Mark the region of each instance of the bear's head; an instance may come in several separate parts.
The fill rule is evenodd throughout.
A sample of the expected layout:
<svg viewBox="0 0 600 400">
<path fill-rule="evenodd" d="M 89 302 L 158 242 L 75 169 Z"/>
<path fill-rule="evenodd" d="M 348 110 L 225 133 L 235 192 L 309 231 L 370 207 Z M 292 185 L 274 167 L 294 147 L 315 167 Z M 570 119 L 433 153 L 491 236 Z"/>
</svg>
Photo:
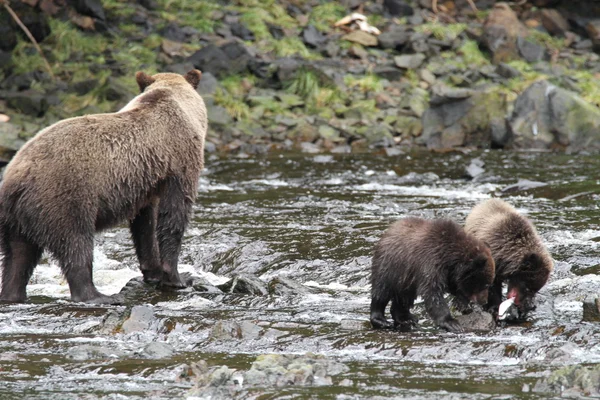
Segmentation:
<svg viewBox="0 0 600 400">
<path fill-rule="evenodd" d="M 146 88 L 155 83 L 164 83 L 170 86 L 185 84 L 189 84 L 195 89 L 197 88 L 202 75 L 201 71 L 194 69 L 184 75 L 180 75 L 175 73 L 159 73 L 151 76 L 139 70 L 136 74 L 136 80 L 140 89 L 140 92 L 144 92 Z"/>
</svg>

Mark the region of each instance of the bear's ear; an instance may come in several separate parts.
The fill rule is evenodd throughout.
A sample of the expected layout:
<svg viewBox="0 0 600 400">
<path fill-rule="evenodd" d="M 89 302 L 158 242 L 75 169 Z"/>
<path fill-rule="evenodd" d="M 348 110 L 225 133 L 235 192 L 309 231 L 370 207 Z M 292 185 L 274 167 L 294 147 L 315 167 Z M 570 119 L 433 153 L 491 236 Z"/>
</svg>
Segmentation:
<svg viewBox="0 0 600 400">
<path fill-rule="evenodd" d="M 194 70 L 191 70 L 184 76 L 186 80 L 187 81 L 191 84 L 194 89 L 197 89 L 199 83 L 202 75 L 202 72 L 196 69 L 192 69 Z"/>
<path fill-rule="evenodd" d="M 143 92 L 147 86 L 148 86 L 155 82 L 155 79 L 142 71 L 138 71 L 136 74 L 136 80 L 140 89 L 141 92 Z"/>
</svg>

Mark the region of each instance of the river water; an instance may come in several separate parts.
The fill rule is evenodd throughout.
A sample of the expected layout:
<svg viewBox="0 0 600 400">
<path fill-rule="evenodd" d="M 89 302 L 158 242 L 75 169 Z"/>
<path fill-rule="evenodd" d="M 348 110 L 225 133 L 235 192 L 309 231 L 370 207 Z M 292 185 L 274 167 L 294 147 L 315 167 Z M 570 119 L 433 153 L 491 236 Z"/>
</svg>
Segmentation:
<svg viewBox="0 0 600 400">
<path fill-rule="evenodd" d="M 453 398 L 548 398 L 531 390 L 536 381 L 561 366 L 600 362 L 600 325 L 582 321 L 582 300 L 600 292 L 600 242 L 598 175 L 600 160 L 596 156 L 490 151 L 440 154 L 424 152 L 396 155 L 338 155 L 274 154 L 245 157 L 208 157 L 191 223 L 185 237 L 179 269 L 218 285 L 239 273 L 256 275 L 265 283 L 282 276 L 302 284 L 304 290 L 276 295 L 253 295 L 204 293 L 192 290 L 165 294 L 151 289 L 129 291 L 125 305 L 100 307 L 69 302 L 68 288 L 54 261 L 45 257 L 28 286 L 29 304 L 0 306 L 0 399 L 152 399 L 186 398 L 193 383 L 181 377 L 185 365 L 205 359 L 208 365 L 247 370 L 259 354 L 318 354 L 348 366 L 347 372 L 333 377 L 333 385 L 246 388 L 238 393 L 239 398 Z M 419 301 L 416 306 L 420 326 L 411 333 L 371 330 L 368 325 L 370 256 L 375 242 L 391 221 L 405 216 L 450 217 L 461 223 L 475 203 L 493 196 L 501 196 L 533 220 L 557 263 L 548 285 L 538 294 L 538 306 L 528 322 L 500 327 L 488 333 L 451 334 L 436 329 L 427 318 Z M 101 292 L 117 294 L 130 279 L 140 276 L 127 229 L 123 226 L 97 235 L 93 276 Z M 149 313 L 142 329 L 120 327 L 135 305 Z M 475 156 L 485 161 L 485 173 L 473 181 L 465 178 L 464 169 Z M 509 188 L 520 179 L 544 182 L 548 185 L 524 191 Z"/>
</svg>

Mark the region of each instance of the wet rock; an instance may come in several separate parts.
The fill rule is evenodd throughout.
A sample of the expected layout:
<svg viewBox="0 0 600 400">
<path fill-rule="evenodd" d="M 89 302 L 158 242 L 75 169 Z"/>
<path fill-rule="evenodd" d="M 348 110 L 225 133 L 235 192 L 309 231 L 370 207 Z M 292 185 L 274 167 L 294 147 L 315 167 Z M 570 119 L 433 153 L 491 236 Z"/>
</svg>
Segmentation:
<svg viewBox="0 0 600 400">
<path fill-rule="evenodd" d="M 492 54 L 492 61 L 496 63 L 519 59 L 520 57 L 517 46 L 517 38 L 522 37 L 526 37 L 528 34 L 527 28 L 521 23 L 513 10 L 505 3 L 497 3 L 488 16 L 484 24 L 484 31 L 481 39 L 483 44 L 489 49 Z"/>
<path fill-rule="evenodd" d="M 553 372 L 550 376 L 537 381 L 532 391 L 536 393 L 551 393 L 558 394 L 562 397 L 596 397 L 600 395 L 600 365 L 590 367 L 578 365 L 562 368 Z"/>
<path fill-rule="evenodd" d="M 369 33 L 359 30 L 355 30 L 341 37 L 341 39 L 360 44 L 364 46 L 371 47 L 377 46 L 378 42 L 377 37 Z"/>
<path fill-rule="evenodd" d="M 191 285 L 195 291 L 201 292 L 212 293 L 222 293 L 222 291 L 218 288 L 212 284 L 206 279 L 201 277 L 194 277 L 193 281 Z M 215 147 L 215 145 L 211 143 L 207 147 Z M 213 152 L 217 150 L 215 149 Z M 206 142 L 209 143 L 211 142 Z"/>
<path fill-rule="evenodd" d="M 262 296 L 267 295 L 269 291 L 265 282 L 254 276 L 246 274 L 242 275 L 236 275 L 229 281 L 216 287 L 226 293 L 235 293 Z"/>
<path fill-rule="evenodd" d="M 168 343 L 160 342 L 152 342 L 145 346 L 142 352 L 143 355 L 149 358 L 158 359 L 171 357 L 175 354 L 175 350 L 172 345 Z"/>
<path fill-rule="evenodd" d="M 584 301 L 583 306 L 583 321 L 592 322 L 600 322 L 600 298 L 594 296 L 590 296 Z"/>
<path fill-rule="evenodd" d="M 506 98 L 496 91 L 475 91 L 463 89 L 451 89 L 436 85 L 433 89 L 433 95 L 430 102 L 431 107 L 426 110 L 422 117 L 423 129 L 422 135 L 416 139 L 417 144 L 425 144 L 430 148 L 440 149 L 464 146 L 477 146 L 486 148 L 491 146 L 492 127 L 495 121 L 503 121 L 508 108 Z"/>
<path fill-rule="evenodd" d="M 246 70 L 251 57 L 245 46 L 241 43 L 235 41 L 224 44 L 219 47 L 214 44 L 210 44 L 197 51 L 188 58 L 189 62 L 193 63 L 194 67 L 203 71 L 208 71 L 218 78 L 236 73 L 240 73 Z"/>
<path fill-rule="evenodd" d="M 410 16 L 414 14 L 413 8 L 404 0 L 384 0 L 383 5 L 384 11 L 386 11 L 389 15 L 394 16 L 400 17 L 405 16 Z"/>
<path fill-rule="evenodd" d="M 470 179 L 474 179 L 486 171 L 482 167 L 486 164 L 479 158 L 473 158 L 470 163 L 465 169 L 466 176 Z"/>
<path fill-rule="evenodd" d="M 547 31 L 551 34 L 557 36 L 565 36 L 565 34 L 569 29 L 569 24 L 567 20 L 555 9 L 545 8 L 540 11 L 540 15 L 542 24 Z"/>
<path fill-rule="evenodd" d="M 154 310 L 152 306 L 148 305 L 139 305 L 135 306 L 131 309 L 131 313 L 129 317 L 123 324 L 121 328 L 123 332 L 127 334 L 130 333 L 148 330 L 152 324 L 154 324 L 157 320 L 154 316 Z"/>
<path fill-rule="evenodd" d="M 356 320 L 344 319 L 340 321 L 340 329 L 347 330 L 356 331 L 367 330 L 371 330 L 372 328 L 369 322 L 364 320 Z"/>
<path fill-rule="evenodd" d="M 529 190 L 535 188 L 547 186 L 547 183 L 528 180 L 529 179 L 519 179 L 517 183 L 502 188 L 502 192 L 509 192 L 522 191 Z"/>
<path fill-rule="evenodd" d="M 328 40 L 326 38 L 314 25 L 310 24 L 303 29 L 302 34 L 302 39 L 305 44 L 310 47 L 314 48 L 318 48 Z"/>
<path fill-rule="evenodd" d="M 209 338 L 217 340 L 246 339 L 255 339 L 259 337 L 263 329 L 257 325 L 249 321 L 243 321 L 239 322 L 233 321 L 217 321 L 209 333 Z"/>
<path fill-rule="evenodd" d="M 482 311 L 475 311 L 468 314 L 461 315 L 456 318 L 465 331 L 488 331 L 493 330 L 496 326 L 496 324 L 493 317 L 490 313 Z"/>
<path fill-rule="evenodd" d="M 99 346 L 89 345 L 80 345 L 70 348 L 67 352 L 66 357 L 73 360 L 82 361 L 104 359 L 118 358 L 123 356 L 126 354 L 122 351 Z"/>
<path fill-rule="evenodd" d="M 379 46 L 384 49 L 392 49 L 400 51 L 406 44 L 408 42 L 410 35 L 404 28 L 398 26 L 394 26 L 390 31 L 384 32 L 377 37 Z"/>
<path fill-rule="evenodd" d="M 546 52 L 544 47 L 532 41 L 525 39 L 521 37 L 517 37 L 517 46 L 519 53 L 527 62 L 532 63 L 542 60 Z"/>
<path fill-rule="evenodd" d="M 24 91 L 6 93 L 1 96 L 6 100 L 8 106 L 30 116 L 41 117 L 45 114 L 49 107 L 49 105 L 45 94 L 33 89 L 29 89 Z"/>
<path fill-rule="evenodd" d="M 556 148 L 574 151 L 600 149 L 600 110 L 588 103 L 576 94 L 555 86 L 546 81 L 538 81 L 525 90 L 516 100 L 512 114 L 508 120 L 508 126 L 511 136 L 510 146 L 514 148 Z"/>
<path fill-rule="evenodd" d="M 302 294 L 315 293 L 316 290 L 293 280 L 285 277 L 276 277 L 269 282 L 268 286 L 269 294 L 276 296 L 285 296 Z"/>
<path fill-rule="evenodd" d="M 402 55 L 394 57 L 394 61 L 396 66 L 400 68 L 413 70 L 418 68 L 423 62 L 426 58 L 425 54 L 419 53 L 415 54 L 407 55 Z"/>
<path fill-rule="evenodd" d="M 406 185 L 410 184 L 411 185 L 417 185 L 430 184 L 440 180 L 439 176 L 433 172 L 422 173 L 411 172 L 398 178 L 396 182 L 397 184 Z"/>
</svg>

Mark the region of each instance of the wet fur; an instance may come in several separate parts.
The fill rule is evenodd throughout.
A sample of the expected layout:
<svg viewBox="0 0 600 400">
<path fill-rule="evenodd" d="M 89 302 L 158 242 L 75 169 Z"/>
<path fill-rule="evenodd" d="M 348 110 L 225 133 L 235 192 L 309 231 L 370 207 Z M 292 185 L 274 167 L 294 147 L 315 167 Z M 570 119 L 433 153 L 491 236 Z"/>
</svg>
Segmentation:
<svg viewBox="0 0 600 400">
<path fill-rule="evenodd" d="M 502 283 L 508 280 L 509 288 L 517 287 L 522 297 L 520 301 L 523 309 L 531 308 L 534 296 L 546 283 L 553 268 L 553 261 L 531 221 L 517 212 L 511 205 L 499 199 L 490 199 L 474 207 L 472 211 L 466 220 L 465 227 L 466 231 L 489 245 L 496 264 L 496 278 L 493 286 L 490 290 L 488 307 L 496 311 L 502 300 Z"/>
<path fill-rule="evenodd" d="M 460 226 L 452 221 L 444 219 L 430 221 L 418 218 L 406 218 L 391 225 L 385 232 L 375 248 L 372 264 L 371 282 L 372 286 L 371 323 L 376 328 L 408 328 L 416 321 L 410 311 L 418 294 L 423 298 L 427 312 L 437 325 L 452 331 L 462 331 L 461 327 L 451 314 L 443 293 L 448 292 L 456 297 L 462 304 L 468 304 L 471 296 L 481 293 L 487 294 L 487 287 L 492 283 L 494 275 L 494 265 L 489 248 L 485 244 L 464 232 Z M 384 314 L 386 306 L 390 301 L 394 325 L 387 321 Z"/>
<path fill-rule="evenodd" d="M 182 287 L 177 268 L 177 262 L 182 238 L 196 194 L 198 178 L 203 167 L 204 140 L 207 128 L 207 115 L 204 102 L 195 89 L 201 76 L 199 71 L 191 71 L 185 77 L 175 74 L 137 75 L 138 84 L 143 92 L 117 113 L 89 115 L 63 120 L 41 131 L 21 148 L 6 168 L 0 192 L 0 250 L 3 254 L 1 302 L 22 302 L 26 300 L 26 285 L 45 248 L 55 257 L 67 279 L 73 300 L 88 302 L 112 302 L 111 298 L 98 292 L 92 280 L 94 233 L 128 220 L 139 261 L 145 280 L 167 286 Z"/>
</svg>

